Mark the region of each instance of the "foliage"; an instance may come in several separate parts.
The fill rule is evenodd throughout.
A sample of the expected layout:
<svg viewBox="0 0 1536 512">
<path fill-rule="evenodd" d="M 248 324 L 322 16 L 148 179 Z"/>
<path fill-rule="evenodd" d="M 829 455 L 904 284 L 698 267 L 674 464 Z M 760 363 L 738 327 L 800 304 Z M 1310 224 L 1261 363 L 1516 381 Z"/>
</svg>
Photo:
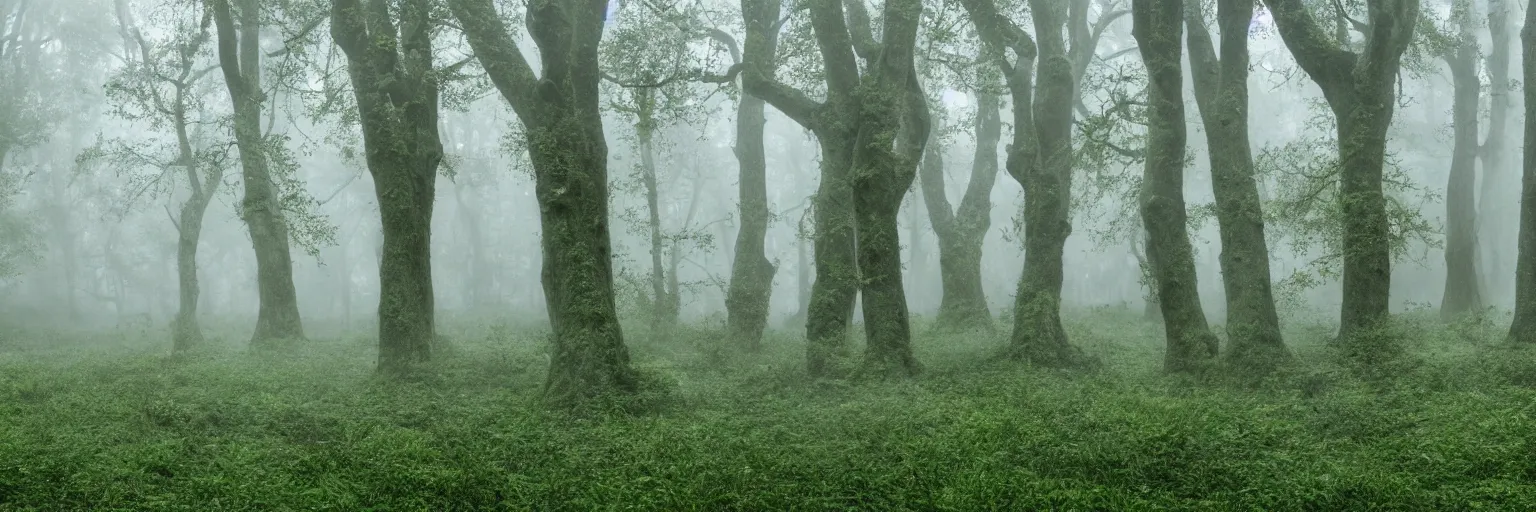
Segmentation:
<svg viewBox="0 0 1536 512">
<path fill-rule="evenodd" d="M 1339 278 L 1342 267 L 1342 204 L 1337 196 L 1340 176 L 1336 138 L 1332 117 L 1323 106 L 1314 103 L 1310 132 L 1282 145 L 1262 148 L 1255 156 L 1255 172 L 1262 179 L 1273 183 L 1275 194 L 1264 205 L 1267 226 L 1295 255 L 1306 258 L 1306 263 L 1290 275 L 1279 278 L 1276 299 L 1292 310 L 1305 303 L 1303 292 Z M 1387 155 L 1383 181 L 1390 229 L 1392 257 L 1396 261 L 1423 261 L 1412 249 L 1441 247 L 1440 227 L 1431 223 L 1421 212 L 1424 207 L 1440 200 L 1436 192 L 1415 182 L 1390 150 Z"/>
<path fill-rule="evenodd" d="M 1198 384 L 1158 372 L 1160 332 L 1110 309 L 1068 319 L 1076 339 L 1109 362 L 1099 373 L 1083 375 L 1026 368 L 983 356 L 998 341 L 964 336 L 918 339 L 930 372 L 905 382 L 821 382 L 805 379 L 794 336 L 770 332 L 762 355 L 708 352 L 719 332 L 682 325 L 676 337 L 636 347 L 637 362 L 649 377 L 646 393 L 576 414 L 537 407 L 545 349 L 539 331 L 453 326 L 454 350 L 410 382 L 373 379 L 373 354 L 364 336 L 317 340 L 293 353 L 247 352 L 229 345 L 179 358 L 164 358 L 149 339 L 75 341 L 60 337 L 0 349 L 0 508 L 204 510 L 344 509 L 725 510 L 1147 510 L 1447 510 L 1525 510 L 1536 506 L 1536 465 L 1525 455 L 1536 440 L 1536 352 L 1465 341 L 1465 331 L 1426 319 L 1403 346 L 1421 362 L 1380 380 L 1356 377 L 1309 330 L 1289 333 L 1300 362 L 1252 388 Z"/>
</svg>

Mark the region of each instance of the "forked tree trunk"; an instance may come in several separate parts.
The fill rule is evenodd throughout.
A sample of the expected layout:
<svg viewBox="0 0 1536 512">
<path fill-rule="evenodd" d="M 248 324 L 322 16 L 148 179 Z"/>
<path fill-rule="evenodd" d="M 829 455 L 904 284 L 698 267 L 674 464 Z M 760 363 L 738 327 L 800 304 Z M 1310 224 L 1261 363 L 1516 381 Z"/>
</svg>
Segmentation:
<svg viewBox="0 0 1536 512">
<path fill-rule="evenodd" d="M 368 167 L 374 179 L 384 238 L 380 255 L 379 350 L 379 371 L 395 375 L 429 359 L 435 338 L 434 297 L 431 269 L 431 221 L 437 170 L 444 153 L 438 130 L 438 88 L 432 62 L 430 0 L 407 0 L 400 5 L 398 29 L 386 3 L 378 0 L 336 0 L 331 7 L 331 34 L 348 58 L 348 68 L 359 112 Z"/>
<path fill-rule="evenodd" d="M 930 128 L 927 102 L 914 67 L 914 49 L 922 6 L 920 0 L 888 0 L 885 6 L 883 36 L 878 55 L 872 60 L 868 74 L 863 79 L 860 97 L 860 124 L 855 146 L 853 182 L 858 235 L 858 260 L 861 274 L 866 350 L 865 372 L 912 376 L 921 370 L 912 352 L 909 313 L 902 276 L 901 245 L 898 218 L 902 201 L 914 181 Z"/>
<path fill-rule="evenodd" d="M 1453 319 L 1482 308 L 1477 249 L 1476 165 L 1480 142 L 1478 121 L 1481 85 L 1477 67 L 1478 47 L 1470 13 L 1472 6 L 1471 0 L 1458 0 L 1453 10 L 1463 10 L 1469 15 L 1462 21 L 1457 48 L 1448 51 L 1444 58 L 1450 69 L 1454 86 L 1453 119 L 1454 145 L 1446 195 L 1446 242 L 1445 249 L 1446 275 L 1440 313 L 1443 319 Z"/>
<path fill-rule="evenodd" d="M 543 259 L 542 281 L 552 328 L 553 351 L 545 390 L 546 400 L 555 405 L 571 405 L 599 395 L 637 392 L 639 386 L 618 320 L 613 285 L 612 253 L 609 230 L 607 148 L 603 133 L 599 90 L 598 47 L 607 11 L 607 1 L 574 3 L 545 0 L 528 1 L 526 20 L 529 32 L 542 53 L 543 76 L 535 75 L 490 0 L 450 0 L 449 4 L 483 68 L 525 125 L 541 216 Z"/>
<path fill-rule="evenodd" d="M 663 264 L 663 254 L 666 250 L 666 243 L 662 231 L 654 141 L 657 125 L 655 118 L 655 89 L 647 87 L 632 90 L 638 119 L 635 126 L 640 154 L 640 176 L 645 193 L 649 234 L 651 269 L 650 281 L 651 287 L 651 326 L 653 336 L 662 335 L 676 323 L 678 313 L 679 301 L 667 285 L 668 275 Z M 655 82 L 654 77 L 647 77 L 646 82 Z"/>
<path fill-rule="evenodd" d="M 276 339 L 300 339 L 304 336 L 294 283 L 288 233 L 271 174 L 260 125 L 262 103 L 265 95 L 261 88 L 260 44 L 261 24 L 258 0 L 238 0 L 240 28 L 237 33 L 228 0 L 216 0 L 213 4 L 218 34 L 218 53 L 226 84 L 235 109 L 234 130 L 242 164 L 244 192 L 241 213 L 249 229 L 257 264 L 258 316 L 252 343 Z"/>
<path fill-rule="evenodd" d="M 1342 203 L 1343 255 L 1341 323 L 1338 338 L 1347 344 L 1380 328 L 1389 318 L 1391 256 L 1383 181 L 1386 136 L 1397 100 L 1395 91 L 1402 55 L 1413 38 L 1413 29 L 1418 20 L 1419 0 L 1369 0 L 1365 51 L 1358 54 L 1340 46 L 1321 29 L 1302 0 L 1266 0 L 1283 40 L 1300 66 L 1320 87 L 1336 119 L 1341 173 L 1339 195 Z"/>
<path fill-rule="evenodd" d="M 726 298 L 727 322 L 730 335 L 736 343 L 751 350 L 759 349 L 768 318 L 773 280 L 778 267 L 766 257 L 764 243 L 771 217 L 768 199 L 765 143 L 765 100 L 747 93 L 740 98 L 737 114 L 737 140 L 733 150 L 739 165 L 740 228 L 735 243 L 731 279 Z M 749 2 L 744 13 L 744 24 L 748 33 L 742 59 L 762 63 L 771 70 L 775 61 L 778 35 L 777 21 L 781 10 L 778 2 Z"/>
<path fill-rule="evenodd" d="M 985 236 L 990 227 L 990 195 L 998 173 L 997 152 L 1001 134 L 1000 99 L 987 91 L 977 93 L 976 145 L 970 179 L 957 211 L 952 211 L 945 192 L 944 165 L 939 146 L 930 141 L 920 171 L 926 209 L 939 241 L 941 280 L 941 302 L 935 326 L 941 330 L 960 330 L 979 329 L 990 332 L 994 327 L 983 286 L 981 261 Z"/>
<path fill-rule="evenodd" d="M 821 175 L 813 207 L 815 280 L 812 286 L 806 321 L 808 372 L 813 376 L 829 376 L 834 370 L 834 360 L 848 355 L 847 333 L 859 291 L 859 272 L 855 250 L 855 226 L 851 169 L 859 111 L 855 93 L 858 83 L 858 64 L 851 48 L 841 3 L 836 0 L 817 0 L 809 4 L 812 24 L 827 72 L 827 99 L 822 103 L 776 80 L 766 56 L 746 55 L 741 75 L 746 92 L 762 99 L 817 136 L 821 152 Z M 765 12 L 763 4 L 774 0 L 742 0 L 742 12 Z M 751 38 L 755 32 L 748 32 L 747 47 L 762 43 Z"/>
<path fill-rule="evenodd" d="M 1256 374 L 1263 374 L 1291 357 L 1284 344 L 1273 294 L 1270 263 L 1259 188 L 1255 178 L 1248 131 L 1248 38 L 1254 10 L 1254 0 L 1219 0 L 1217 17 L 1221 40 L 1220 57 L 1206 28 L 1203 14 L 1196 3 L 1186 5 L 1189 49 L 1195 95 L 1206 134 L 1221 246 L 1220 260 L 1227 310 L 1228 362 Z"/>
<path fill-rule="evenodd" d="M 1197 372 L 1218 354 L 1218 340 L 1210 330 L 1198 294 L 1197 276 L 1187 230 L 1187 212 L 1182 189 L 1187 139 L 1183 95 L 1182 47 L 1180 43 L 1184 15 L 1182 0 L 1133 0 L 1133 34 L 1148 72 L 1146 159 L 1140 199 L 1140 210 L 1148 235 L 1147 251 L 1163 315 L 1167 348 L 1164 369 L 1169 372 Z"/>
<path fill-rule="evenodd" d="M 1536 88 L 1527 86 L 1523 88 L 1525 111 L 1523 164 L 1517 268 L 1515 283 L 1516 295 L 1514 316 L 1509 335 L 1511 341 L 1523 344 L 1536 344 Z M 1521 33 L 1523 59 L 1522 74 L 1524 84 L 1536 83 L 1536 9 L 1527 9 L 1525 25 Z"/>
</svg>

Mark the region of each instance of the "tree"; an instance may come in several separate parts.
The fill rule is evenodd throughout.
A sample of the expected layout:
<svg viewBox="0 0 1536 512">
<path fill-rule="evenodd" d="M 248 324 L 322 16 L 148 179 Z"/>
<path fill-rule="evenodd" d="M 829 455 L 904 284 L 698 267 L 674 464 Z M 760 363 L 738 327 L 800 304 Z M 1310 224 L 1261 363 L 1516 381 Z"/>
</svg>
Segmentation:
<svg viewBox="0 0 1536 512">
<path fill-rule="evenodd" d="M 435 335 L 433 287 L 431 269 L 431 221 L 437 171 L 444 154 L 438 130 L 439 82 L 433 67 L 432 0 L 403 0 L 399 5 L 397 22 L 387 0 L 332 0 L 330 34 L 346 56 L 365 146 L 367 166 L 374 179 L 383 232 L 380 262 L 379 345 L 379 371 L 394 375 L 430 358 Z"/>
<path fill-rule="evenodd" d="M 851 321 L 859 290 L 858 262 L 856 254 L 852 180 L 853 150 L 857 129 L 858 104 L 855 95 L 859 79 L 857 59 L 852 48 L 842 6 L 835 0 L 817 0 L 807 4 L 811 10 L 811 24 L 822 59 L 827 91 L 825 101 L 816 101 L 807 94 L 777 79 L 767 55 L 745 54 L 741 76 L 745 93 L 762 99 L 816 136 L 821 151 L 819 183 L 811 211 L 815 277 L 806 311 L 807 362 L 809 374 L 824 377 L 833 373 L 832 361 L 846 352 L 846 331 Z M 742 13 L 770 12 L 763 4 L 777 0 L 742 0 Z M 769 30 L 748 30 L 745 46 L 761 45 Z"/>
<path fill-rule="evenodd" d="M 1070 205 L 1073 155 L 1072 138 L 1073 108 L 1078 81 L 1071 56 L 1087 50 L 1078 46 L 1091 43 L 1083 36 L 1089 4 L 1084 0 L 1062 3 L 1052 0 L 1030 0 L 1036 40 L 998 11 L 994 0 L 962 0 L 962 4 L 996 64 L 1003 70 L 1013 104 L 1014 136 L 1007 150 L 1006 169 L 1025 189 L 1024 224 L 1025 261 L 1015 300 L 1014 323 L 1010 350 L 1015 356 L 1043 366 L 1072 367 L 1086 362 L 1078 349 L 1070 344 L 1060 321 L 1065 242 L 1071 232 Z M 1013 60 L 1007 59 L 1006 50 L 1013 50 Z M 1038 72 L 1032 71 L 1038 56 Z M 1070 53 L 1066 42 L 1073 41 Z"/>
<path fill-rule="evenodd" d="M 1163 316 L 1167 343 L 1165 370 L 1171 372 L 1194 372 L 1218 353 L 1218 341 L 1210 330 L 1200 302 L 1191 245 L 1187 229 L 1187 214 L 1183 193 L 1183 179 L 1187 138 L 1184 112 L 1181 32 L 1184 17 L 1182 0 L 1133 0 L 1133 32 L 1148 73 L 1148 131 L 1140 207 L 1148 235 L 1147 254 L 1154 276 Z"/>
<path fill-rule="evenodd" d="M 599 89 L 598 49 L 608 8 L 607 0 L 564 1 L 530 0 L 525 16 L 528 30 L 539 49 L 544 73 L 535 75 L 490 0 L 449 0 L 449 5 L 484 70 L 523 123 L 535 175 L 537 200 L 540 206 L 543 255 L 543 285 L 553 332 L 553 352 L 545 393 L 549 401 L 560 405 L 609 392 L 636 392 L 638 384 L 618 321 L 613 288 L 612 251 L 609 238 L 607 148 L 603 133 Z"/>
<path fill-rule="evenodd" d="M 1480 247 L 1477 252 L 1481 259 L 1480 269 L 1486 284 L 1482 291 L 1486 301 L 1497 302 L 1508 295 L 1513 288 L 1505 277 L 1512 269 L 1507 259 L 1512 245 L 1508 241 L 1519 237 L 1503 220 L 1520 215 L 1509 210 L 1519 201 L 1514 185 L 1507 151 L 1509 134 L 1508 129 L 1512 107 L 1510 99 L 1512 86 L 1510 76 L 1511 47 L 1510 0 L 1489 0 L 1487 20 L 1490 37 L 1490 45 L 1485 56 L 1485 65 L 1490 82 L 1489 99 L 1488 126 L 1481 149 L 1477 154 L 1482 166 L 1476 230 Z"/>
<path fill-rule="evenodd" d="M 938 329 L 980 329 L 991 331 L 994 327 L 983 287 L 981 262 L 984 239 L 990 227 L 990 196 L 998 170 L 998 145 L 1001 135 L 1000 98 L 984 85 L 976 92 L 977 108 L 975 127 L 976 144 L 969 181 L 958 207 L 952 207 L 945 192 L 943 160 L 939 145 L 934 141 L 930 141 L 920 169 L 922 194 L 930 221 L 939 241 L 942 298 L 936 321 Z"/>
<path fill-rule="evenodd" d="M 1454 46 L 1444 49 L 1440 54 L 1450 70 L 1454 88 L 1453 111 L 1453 154 L 1446 191 L 1446 207 L 1445 248 L 1446 276 L 1441 312 L 1442 318 L 1449 319 L 1481 309 L 1483 302 L 1478 271 L 1475 186 L 1477 156 L 1480 150 L 1478 112 L 1482 87 L 1478 70 L 1478 48 L 1470 0 L 1455 0 L 1451 18 L 1457 29 Z"/>
<path fill-rule="evenodd" d="M 771 218 L 768 197 L 765 140 L 765 100 L 752 94 L 743 94 L 738 103 L 736 123 L 736 141 L 733 151 L 739 165 L 739 193 L 740 225 L 735 247 L 729 288 L 726 296 L 727 324 L 731 336 L 738 343 L 754 350 L 758 349 L 767 323 L 773 280 L 778 267 L 765 256 L 765 240 Z M 735 66 L 748 61 L 758 63 L 761 72 L 771 76 L 776 68 L 780 9 L 779 2 L 743 1 L 742 6 L 746 46 L 738 53 L 735 41 L 719 30 L 710 31 L 716 39 L 730 48 Z"/>
<path fill-rule="evenodd" d="M 1205 16 L 1196 1 L 1187 8 L 1188 44 L 1196 102 L 1206 134 L 1221 247 L 1220 260 L 1227 310 L 1228 360 L 1238 366 L 1263 371 L 1290 357 L 1283 342 L 1272 286 L 1268 244 L 1266 238 L 1262 202 L 1255 174 L 1248 131 L 1249 28 L 1253 18 L 1254 0 L 1217 0 L 1217 22 L 1221 37 L 1219 55 L 1205 24 Z"/>
<path fill-rule="evenodd" d="M 852 20 L 853 49 L 865 59 L 867 72 L 861 78 L 853 73 L 841 78 L 858 89 L 852 91 L 858 102 L 858 127 L 853 149 L 853 182 L 857 248 L 866 336 L 866 369 L 882 373 L 915 374 L 920 367 L 911 351 L 909 313 L 903 284 L 898 216 L 903 198 L 915 180 L 918 164 L 929 136 L 930 122 L 926 97 L 914 65 L 918 24 L 922 14 L 922 0 L 887 0 L 884 4 L 882 38 L 876 43 L 861 0 L 847 1 Z M 832 18 L 841 25 L 841 13 L 836 0 L 824 0 L 820 8 L 813 6 L 813 16 Z M 834 24 L 817 25 L 818 39 L 823 30 L 836 30 Z M 822 45 L 824 55 L 830 46 Z"/>
<path fill-rule="evenodd" d="M 129 15 L 125 0 L 118 0 L 119 25 L 125 36 L 125 67 L 106 84 L 107 96 L 118 116 L 131 121 L 148 123 L 150 127 L 172 131 L 174 141 L 169 144 L 117 140 L 106 146 L 99 145 L 80 156 L 83 161 L 107 159 L 133 169 L 149 169 L 151 174 L 137 177 L 135 186 L 141 190 L 159 189 L 164 180 L 179 174 L 186 179 L 187 197 L 174 216 L 167 207 L 167 213 L 178 234 L 176 249 L 179 307 L 173 323 L 173 349 L 179 352 L 194 348 L 205 340 L 198 321 L 199 287 L 197 257 L 205 214 L 220 186 L 224 172 L 224 150 L 203 138 L 201 128 L 210 121 L 202 96 L 201 80 L 217 67 L 200 67 L 212 22 L 213 10 L 205 9 L 197 22 L 169 14 L 172 33 L 166 41 L 148 39 Z"/>
<path fill-rule="evenodd" d="M 1525 113 L 1523 168 L 1516 280 L 1516 298 L 1514 315 L 1509 336 L 1512 341 L 1525 344 L 1536 343 L 1536 89 L 1528 85 L 1536 82 L 1536 9 L 1527 9 L 1524 27 L 1521 32 L 1523 52 L 1523 64 L 1522 69 Z"/>
<path fill-rule="evenodd" d="M 1419 0 L 1368 0 L 1368 20 L 1355 25 L 1365 36 L 1365 45 L 1360 52 L 1344 47 L 1320 27 L 1302 0 L 1266 0 L 1283 40 L 1300 67 L 1321 89 L 1335 117 L 1341 173 L 1340 198 L 1343 216 L 1343 293 L 1339 338 L 1346 342 L 1379 326 L 1389 318 L 1391 254 L 1389 222 L 1383 184 L 1387 132 L 1397 100 L 1394 89 L 1403 53 L 1412 41 L 1419 10 Z"/>
<path fill-rule="evenodd" d="M 239 28 L 237 32 L 230 0 L 211 0 L 218 37 L 218 57 L 234 109 L 234 131 L 243 171 L 244 195 L 241 212 L 249 230 L 257 262 L 258 317 L 252 341 L 256 343 L 274 339 L 303 339 L 304 335 L 294 283 L 288 231 L 278 200 L 277 187 L 269 174 L 266 144 L 261 129 L 261 111 L 265 96 L 261 84 L 261 16 L 259 0 L 239 0 Z"/>
</svg>

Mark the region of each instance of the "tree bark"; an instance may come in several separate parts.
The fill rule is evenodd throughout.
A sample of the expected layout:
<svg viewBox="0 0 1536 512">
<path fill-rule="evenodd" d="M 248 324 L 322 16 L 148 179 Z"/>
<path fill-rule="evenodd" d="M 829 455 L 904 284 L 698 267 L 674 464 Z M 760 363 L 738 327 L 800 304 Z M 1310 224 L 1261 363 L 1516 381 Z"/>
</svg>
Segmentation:
<svg viewBox="0 0 1536 512">
<path fill-rule="evenodd" d="M 1188 42 L 1194 89 L 1207 140 L 1221 246 L 1220 260 L 1227 310 L 1228 362 L 1262 375 L 1291 357 L 1284 344 L 1273 294 L 1271 271 L 1260 195 L 1254 171 L 1249 138 L 1248 105 L 1249 30 L 1254 12 L 1254 0 L 1219 0 L 1217 17 L 1221 40 L 1219 58 L 1197 3 L 1187 7 Z"/>
<path fill-rule="evenodd" d="M 640 170 L 647 205 L 651 268 L 650 283 L 652 288 L 651 301 L 651 326 L 653 335 L 661 335 L 676 323 L 680 302 L 667 285 L 668 274 L 663 264 L 663 254 L 666 250 L 666 243 L 662 232 L 654 141 L 657 124 L 655 118 L 655 88 L 644 87 L 632 90 L 638 119 L 635 126 L 641 163 Z M 654 77 L 647 77 L 646 81 L 654 83 Z"/>
<path fill-rule="evenodd" d="M 1527 85 L 1523 88 L 1525 112 L 1523 165 L 1516 279 L 1515 284 L 1516 296 L 1513 321 L 1510 330 L 1509 337 L 1513 342 L 1525 344 L 1536 344 L 1536 89 Z M 1521 32 L 1523 63 L 1522 70 L 1523 84 L 1536 83 L 1536 9 L 1527 9 L 1525 25 Z"/>
<path fill-rule="evenodd" d="M 1507 155 L 1509 119 L 1512 113 L 1510 67 L 1512 41 L 1509 0 L 1489 0 L 1488 26 L 1491 40 L 1485 64 L 1490 81 L 1488 127 L 1484 141 L 1478 155 L 1482 163 L 1482 170 L 1477 215 L 1478 255 L 1481 260 L 1480 271 L 1485 284 L 1482 289 L 1484 302 L 1500 303 L 1512 295 L 1514 286 L 1506 277 L 1514 271 L 1506 257 L 1516 251 L 1518 227 L 1510 226 L 1504 221 L 1521 214 L 1510 210 L 1519 200 Z"/>
<path fill-rule="evenodd" d="M 568 405 L 604 394 L 637 392 L 639 386 L 618 320 L 613 287 L 612 251 L 609 231 L 607 148 L 603 133 L 599 87 L 598 50 L 608 5 L 606 0 L 575 1 L 530 0 L 526 14 L 527 29 L 541 52 L 542 76 L 536 76 L 489 0 L 449 0 L 449 4 L 483 68 L 526 127 L 541 214 L 543 265 L 542 279 L 553 335 L 553 353 L 545 390 L 546 400 L 555 405 Z"/>
<path fill-rule="evenodd" d="M 1163 314 L 1166 339 L 1165 372 L 1196 372 L 1217 355 L 1219 341 L 1210 330 L 1199 297 L 1195 267 L 1187 230 L 1187 213 L 1183 193 L 1183 178 L 1187 137 L 1183 97 L 1182 48 L 1180 42 L 1183 24 L 1183 0 L 1133 0 L 1133 34 L 1148 73 L 1148 125 L 1145 163 L 1139 208 L 1148 234 L 1147 251 Z"/>
<path fill-rule="evenodd" d="M 262 104 L 265 95 L 261 88 L 260 44 L 261 26 L 258 0 L 238 0 L 240 28 L 237 32 L 229 0 L 213 0 L 218 37 L 218 54 L 226 85 L 234 106 L 234 130 L 243 170 L 244 196 L 240 212 L 249 229 L 257 263 L 258 316 L 252 343 L 276 339 L 303 339 L 304 335 L 293 278 L 292 263 L 287 228 L 277 198 L 276 186 L 270 175 L 267 156 L 260 125 Z"/>
<path fill-rule="evenodd" d="M 1361 54 L 1343 48 L 1322 30 L 1301 0 L 1266 0 L 1284 42 L 1302 69 L 1319 85 L 1336 118 L 1341 175 L 1340 194 L 1343 217 L 1343 294 L 1339 338 L 1344 344 L 1381 326 L 1389 317 L 1391 275 L 1390 232 L 1383 189 L 1383 174 L 1386 139 L 1396 101 L 1394 90 L 1402 55 L 1413 38 L 1413 30 L 1418 18 L 1419 0 L 1368 0 L 1367 42 Z"/>
<path fill-rule="evenodd" d="M 726 297 L 727 327 L 734 342 L 753 351 L 759 350 L 768 319 L 773 280 L 778 267 L 765 256 L 765 241 L 771 217 L 768 200 L 765 137 L 765 100 L 746 93 L 738 103 L 736 133 L 737 140 L 733 150 L 739 166 L 738 192 L 739 196 L 740 224 L 734 247 L 730 282 Z M 745 2 L 743 9 L 744 23 L 748 33 L 742 55 L 736 55 L 735 41 L 722 33 L 714 36 L 731 48 L 738 65 L 748 59 L 766 68 L 765 72 L 771 74 L 774 68 L 778 37 L 777 21 L 782 10 L 778 2 Z"/>
<path fill-rule="evenodd" d="M 969 183 L 957 211 L 952 209 L 945 192 L 944 165 L 939 146 L 931 140 L 920 168 L 922 193 L 930 221 L 939 240 L 941 281 L 941 301 L 935 328 L 948 331 L 978 329 L 988 332 L 995 330 L 983 288 L 981 261 L 985 236 L 990 227 L 990 195 L 998 173 L 997 152 L 1001 135 L 1000 100 L 996 95 L 978 91 L 975 132 L 977 141 Z"/>
<path fill-rule="evenodd" d="M 1461 24 L 1457 47 L 1443 56 L 1451 72 L 1454 88 L 1453 115 L 1453 153 L 1446 194 L 1446 244 L 1445 249 L 1446 277 L 1440 313 L 1443 319 L 1451 319 L 1482 309 L 1482 297 L 1477 262 L 1477 208 L 1475 195 L 1477 154 L 1480 150 L 1478 121 L 1481 85 L 1477 67 L 1478 47 L 1470 13 L 1473 6 L 1471 0 L 1457 0 L 1452 12 L 1462 10 L 1468 14 Z"/>
<path fill-rule="evenodd" d="M 1084 0 L 1072 0 L 1068 5 L 1054 0 L 1030 0 L 1031 15 L 1039 42 L 1000 13 L 994 0 L 962 0 L 962 5 L 989 51 L 1013 50 L 1014 59 L 1000 58 L 995 60 L 1005 75 L 1013 106 L 1014 132 L 1012 143 L 1007 148 L 1006 170 L 1024 187 L 1025 259 L 1016 294 L 1010 350 L 1013 356 L 1046 367 L 1076 367 L 1088 362 L 1081 352 L 1069 343 L 1060 319 L 1065 243 L 1071 232 L 1070 216 L 1073 104 L 1078 82 L 1066 42 L 1068 35 L 1076 46 L 1092 38 L 1083 36 L 1088 3 Z M 1031 70 L 1038 55 L 1038 91 Z M 1070 25 L 1070 33 L 1064 34 L 1063 25 Z M 1089 50 L 1075 47 L 1073 52 Z"/>
<path fill-rule="evenodd" d="M 379 371 L 395 375 L 429 359 L 435 336 L 435 312 L 431 265 L 431 222 L 437 170 L 444 154 L 438 129 L 438 85 L 433 67 L 431 0 L 407 0 L 400 5 L 398 30 L 385 0 L 334 0 L 331 13 L 331 35 L 346 55 L 363 133 L 367 165 L 374 179 L 384 238 L 380 258 Z"/>
<path fill-rule="evenodd" d="M 861 80 L 859 94 L 860 122 L 854 148 L 853 172 L 854 202 L 858 233 L 858 262 L 861 276 L 866 347 L 865 372 L 911 376 L 921 370 L 912 352 L 909 314 L 902 275 L 900 234 L 898 216 L 903 198 L 912 185 L 930 132 L 928 105 L 914 66 L 914 50 L 922 7 L 921 0 L 888 0 L 884 5 L 882 38 L 878 52 L 869 59 L 868 73 Z M 854 15 L 855 30 L 867 30 L 863 15 Z"/>
<path fill-rule="evenodd" d="M 205 342 L 198 318 L 200 291 L 197 256 L 205 214 L 222 179 L 222 171 L 215 165 L 203 172 L 195 155 L 188 129 L 190 122 L 187 117 L 188 93 L 191 84 L 178 81 L 174 97 L 172 120 L 178 145 L 178 164 L 185 173 L 190 193 L 186 202 L 181 206 L 175 225 L 178 235 L 176 264 L 179 294 L 179 305 L 173 324 L 173 351 L 182 352 L 195 348 Z"/>
</svg>

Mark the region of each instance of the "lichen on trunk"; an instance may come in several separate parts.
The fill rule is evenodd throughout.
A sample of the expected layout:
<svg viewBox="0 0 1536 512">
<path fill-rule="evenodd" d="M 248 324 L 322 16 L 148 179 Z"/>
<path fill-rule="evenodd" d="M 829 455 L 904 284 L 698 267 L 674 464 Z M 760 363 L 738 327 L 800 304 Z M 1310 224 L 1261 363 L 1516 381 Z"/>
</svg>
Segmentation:
<svg viewBox="0 0 1536 512">
<path fill-rule="evenodd" d="M 1254 10 L 1254 0 L 1218 0 L 1217 20 L 1221 39 L 1219 53 L 1206 29 L 1204 16 L 1196 2 L 1186 5 L 1189 32 L 1187 37 L 1196 102 L 1206 134 L 1221 247 L 1220 260 L 1227 309 L 1228 363 L 1259 376 L 1291 358 L 1283 342 L 1274 296 L 1260 193 L 1255 175 L 1248 132 L 1248 38 Z"/>
<path fill-rule="evenodd" d="M 384 1 L 338 0 L 331 5 L 331 35 L 346 56 L 363 135 L 367 165 L 373 177 L 381 216 L 383 242 L 380 254 L 379 349 L 378 370 L 395 376 L 430 358 L 435 337 L 434 296 L 431 269 L 431 223 L 437 171 L 444 153 L 438 129 L 438 84 L 432 61 L 431 0 L 407 0 L 401 4 L 396 22 Z"/>
<path fill-rule="evenodd" d="M 449 6 L 494 85 L 511 106 L 527 130 L 529 154 L 534 168 L 536 197 L 539 204 L 543 255 L 542 282 L 552 329 L 552 352 L 544 399 L 552 405 L 571 406 L 602 395 L 635 393 L 640 388 L 619 323 L 614 293 L 608 202 L 608 149 L 604 138 L 599 91 L 598 47 L 606 17 L 607 1 L 574 4 L 549 0 L 533 0 L 527 3 L 526 21 L 529 32 L 541 53 L 542 76 L 535 75 L 490 0 L 449 0 Z"/>
<path fill-rule="evenodd" d="M 1133 0 L 1133 33 L 1148 74 L 1146 155 L 1139 208 L 1148 235 L 1147 254 L 1157 288 L 1164 324 L 1167 348 L 1164 369 L 1169 372 L 1197 372 L 1218 354 L 1218 340 L 1210 330 L 1200 300 L 1191 244 L 1189 240 L 1183 178 L 1187 140 L 1183 94 L 1182 48 L 1180 41 L 1184 21 L 1183 0 Z"/>
<path fill-rule="evenodd" d="M 771 217 L 768 200 L 766 158 L 764 139 L 766 101 L 747 93 L 740 98 L 737 111 L 736 141 L 733 151 L 739 165 L 739 180 L 740 226 L 734 249 L 730 284 L 726 296 L 727 324 L 730 335 L 737 344 L 752 350 L 759 350 L 768 319 L 773 280 L 778 267 L 765 256 L 765 241 Z M 747 32 L 741 59 L 760 63 L 771 74 L 775 62 L 781 6 L 778 2 L 743 2 L 744 25 Z"/>
<path fill-rule="evenodd" d="M 1390 230 L 1383 187 L 1386 140 L 1397 99 L 1395 86 L 1403 54 L 1413 38 L 1414 28 L 1418 21 L 1419 0 L 1368 0 L 1365 49 L 1359 53 L 1340 46 L 1336 38 L 1326 35 L 1302 0 L 1265 0 L 1287 47 L 1301 68 L 1318 84 L 1335 117 L 1341 175 L 1339 193 L 1342 208 L 1343 258 L 1340 340 L 1347 344 L 1378 331 L 1388 321 L 1391 278 Z"/>
<path fill-rule="evenodd" d="M 252 343 L 278 339 L 303 339 L 304 335 L 293 277 L 288 231 L 277 197 L 277 188 L 271 176 L 260 119 L 264 94 L 261 88 L 260 14 L 258 0 L 238 0 L 240 25 L 237 31 L 229 0 L 214 0 L 213 5 L 218 33 L 218 54 L 226 85 L 234 106 L 234 131 L 241 162 L 244 194 L 240 212 L 249 230 L 257 264 L 258 315 Z"/>
</svg>

